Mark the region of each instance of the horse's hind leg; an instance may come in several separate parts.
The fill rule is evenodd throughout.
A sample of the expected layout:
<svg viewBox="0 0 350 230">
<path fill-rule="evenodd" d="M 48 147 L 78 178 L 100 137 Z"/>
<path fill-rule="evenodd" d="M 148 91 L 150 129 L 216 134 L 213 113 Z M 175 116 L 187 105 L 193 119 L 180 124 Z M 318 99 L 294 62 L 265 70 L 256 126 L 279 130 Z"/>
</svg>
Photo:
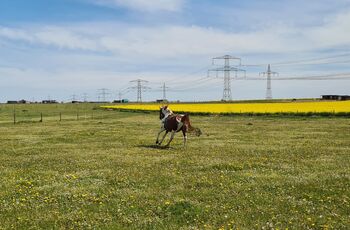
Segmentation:
<svg viewBox="0 0 350 230">
<path fill-rule="evenodd" d="M 182 134 L 183 132 L 184 142 L 183 146 L 186 147 L 187 140 L 187 136 L 186 131 L 185 132 L 183 129 Z"/>
<path fill-rule="evenodd" d="M 166 131 L 166 132 L 161 140 L 158 144 L 159 145 L 161 145 L 165 138 L 168 133 L 168 131 Z"/>
<path fill-rule="evenodd" d="M 166 147 L 170 147 L 169 146 L 174 137 L 176 133 L 177 132 L 173 131 L 169 140 L 166 146 Z"/>
</svg>

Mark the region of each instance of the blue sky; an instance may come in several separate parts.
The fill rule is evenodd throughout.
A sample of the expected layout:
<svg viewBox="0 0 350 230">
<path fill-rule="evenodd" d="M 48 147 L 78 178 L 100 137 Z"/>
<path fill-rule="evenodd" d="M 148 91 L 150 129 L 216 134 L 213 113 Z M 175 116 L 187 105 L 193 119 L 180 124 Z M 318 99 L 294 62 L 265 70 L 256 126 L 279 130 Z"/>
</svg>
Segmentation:
<svg viewBox="0 0 350 230">
<path fill-rule="evenodd" d="M 162 96 L 160 89 L 163 81 L 170 87 L 168 97 L 172 100 L 221 100 L 223 83 L 221 76 L 200 80 L 207 75 L 207 69 L 213 68 L 211 58 L 228 54 L 241 57 L 244 65 L 260 65 L 246 67 L 248 78 L 259 78 L 259 73 L 266 70 L 266 64 L 271 63 L 274 70 L 279 72 L 281 77 L 301 77 L 345 73 L 350 73 L 350 2 L 346 0 L 251 0 L 247 1 L 225 0 L 94 0 L 1 0 L 0 8 L 0 101 L 20 99 L 41 100 L 49 97 L 59 100 L 68 100 L 74 93 L 78 97 L 87 92 L 90 100 L 96 100 L 98 88 L 108 88 L 110 92 L 110 99 L 115 98 L 120 90 L 124 97 L 135 101 L 136 93 L 126 89 L 132 86 L 129 81 L 140 78 L 149 81 L 148 85 L 152 89 L 144 93 L 144 100 L 154 100 Z M 350 94 L 350 80 L 299 81 L 273 81 L 273 97 L 280 98 L 318 97 L 322 94 Z M 254 99 L 265 98 L 266 81 L 257 81 L 233 80 L 232 85 L 233 99 Z M 335 57 L 331 58 L 290 65 L 273 65 L 282 62 L 324 58 L 322 57 Z"/>
</svg>

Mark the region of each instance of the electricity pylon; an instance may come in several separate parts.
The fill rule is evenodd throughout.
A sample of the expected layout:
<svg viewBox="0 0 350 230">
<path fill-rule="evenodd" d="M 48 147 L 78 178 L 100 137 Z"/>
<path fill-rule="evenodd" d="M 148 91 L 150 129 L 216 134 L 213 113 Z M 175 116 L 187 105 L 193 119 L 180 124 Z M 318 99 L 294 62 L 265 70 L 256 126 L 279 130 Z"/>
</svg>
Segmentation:
<svg viewBox="0 0 350 230">
<path fill-rule="evenodd" d="M 271 71 L 271 67 L 269 63 L 267 71 L 265 72 L 260 73 L 260 75 L 266 76 L 267 78 L 267 84 L 266 95 L 266 99 L 268 100 L 272 99 L 272 92 L 271 81 L 271 77 L 276 76 L 278 76 L 278 73 L 276 72 Z"/>
<path fill-rule="evenodd" d="M 163 96 L 163 101 L 164 101 L 168 100 L 166 98 L 166 90 L 170 87 L 166 87 L 166 85 L 164 82 L 163 85 L 161 88 L 162 88 Z"/>
<path fill-rule="evenodd" d="M 237 73 L 239 72 L 243 72 L 245 73 L 246 71 L 238 67 L 241 67 L 241 59 L 239 58 L 228 55 L 223 55 L 225 56 L 213 58 L 213 65 L 215 64 L 215 60 L 221 59 L 224 60 L 224 66 L 208 70 L 208 73 L 212 72 L 216 72 L 218 75 L 218 72 L 224 72 L 224 83 L 223 96 L 222 100 L 225 101 L 231 101 L 232 99 L 231 86 L 231 72 L 235 72 L 235 76 L 237 79 Z M 230 60 L 234 60 L 239 63 L 235 65 L 230 65 Z"/>
<path fill-rule="evenodd" d="M 106 102 L 106 96 L 109 95 L 108 90 L 109 89 L 103 88 L 101 89 L 99 89 L 98 92 L 98 101 L 102 100 L 102 102 Z"/>
<path fill-rule="evenodd" d="M 74 94 L 70 96 L 71 101 L 77 101 L 78 96 L 75 94 Z"/>
<path fill-rule="evenodd" d="M 136 89 L 137 93 L 137 102 L 142 102 L 142 92 L 148 89 L 150 89 L 150 88 L 143 85 L 144 84 L 149 82 L 144 80 L 138 79 L 137 80 L 129 81 L 132 83 L 136 83 L 136 86 L 134 87 L 130 87 L 130 89 Z"/>
<path fill-rule="evenodd" d="M 82 98 L 84 102 L 87 102 L 88 96 L 88 94 L 87 93 L 83 93 Z"/>
</svg>

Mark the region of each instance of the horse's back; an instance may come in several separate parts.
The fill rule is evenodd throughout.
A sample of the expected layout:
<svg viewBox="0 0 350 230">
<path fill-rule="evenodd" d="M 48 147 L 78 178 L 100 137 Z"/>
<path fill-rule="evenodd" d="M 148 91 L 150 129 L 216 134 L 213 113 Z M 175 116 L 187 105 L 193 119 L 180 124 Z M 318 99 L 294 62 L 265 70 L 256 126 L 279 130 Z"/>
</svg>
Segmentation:
<svg viewBox="0 0 350 230">
<path fill-rule="evenodd" d="M 182 121 L 182 117 L 183 116 L 174 114 L 172 115 L 171 115 L 167 118 L 165 122 L 165 126 L 164 126 L 167 131 L 174 131 L 178 130 L 178 124 Z"/>
</svg>

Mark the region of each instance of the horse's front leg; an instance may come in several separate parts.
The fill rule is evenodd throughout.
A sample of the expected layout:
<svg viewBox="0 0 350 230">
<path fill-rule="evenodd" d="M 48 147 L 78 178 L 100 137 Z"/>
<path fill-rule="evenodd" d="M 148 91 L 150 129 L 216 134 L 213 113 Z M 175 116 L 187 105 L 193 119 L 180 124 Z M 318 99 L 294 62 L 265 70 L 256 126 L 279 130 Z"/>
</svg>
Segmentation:
<svg viewBox="0 0 350 230">
<path fill-rule="evenodd" d="M 156 141 L 156 144 L 159 144 L 159 137 L 161 133 L 165 131 L 165 128 L 163 127 L 161 127 L 161 129 L 158 133 Z"/>
<path fill-rule="evenodd" d="M 174 137 L 176 133 L 176 131 L 172 131 L 171 137 L 170 138 L 166 146 L 164 147 L 169 147 L 170 144 Z"/>
<path fill-rule="evenodd" d="M 166 131 L 166 132 L 163 137 L 162 140 L 157 144 L 161 145 L 169 131 Z"/>
</svg>

